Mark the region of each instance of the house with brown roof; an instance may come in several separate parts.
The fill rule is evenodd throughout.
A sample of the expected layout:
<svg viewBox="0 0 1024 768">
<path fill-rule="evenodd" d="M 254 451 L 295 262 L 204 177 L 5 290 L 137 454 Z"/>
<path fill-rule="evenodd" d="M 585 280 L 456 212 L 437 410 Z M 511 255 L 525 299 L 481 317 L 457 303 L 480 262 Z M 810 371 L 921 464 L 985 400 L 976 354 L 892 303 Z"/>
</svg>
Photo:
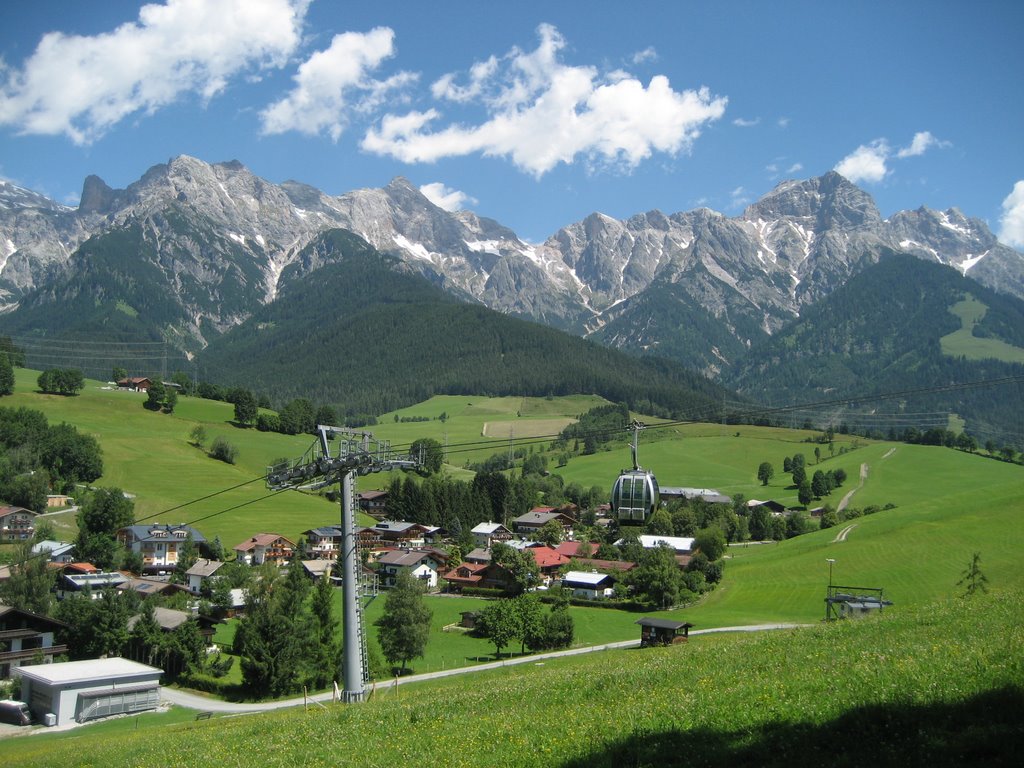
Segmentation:
<svg viewBox="0 0 1024 768">
<path fill-rule="evenodd" d="M 236 559 L 247 564 L 256 566 L 268 563 L 279 567 L 285 565 L 292 559 L 295 549 L 295 543 L 285 537 L 275 533 L 259 533 L 232 548 L 236 555 Z"/>
<path fill-rule="evenodd" d="M 535 547 L 531 547 L 525 550 L 533 557 L 536 562 L 542 578 L 547 582 L 556 575 L 561 567 L 571 562 L 569 557 L 563 555 L 553 548 L 546 546 L 539 546 Z"/>
<path fill-rule="evenodd" d="M 388 588 L 395 586 L 399 573 L 406 572 L 425 583 L 428 589 L 436 589 L 438 582 L 438 574 L 446 560 L 439 557 L 436 550 L 416 549 L 398 549 L 387 552 L 377 559 L 376 566 L 381 586 Z"/>
<path fill-rule="evenodd" d="M 517 534 L 529 536 L 534 535 L 546 524 L 553 520 L 561 524 L 564 537 L 571 537 L 573 528 L 578 522 L 574 517 L 562 509 L 551 507 L 536 507 L 529 512 L 516 518 L 512 522 L 513 529 Z"/>
<path fill-rule="evenodd" d="M 384 519 L 387 515 L 387 510 L 388 492 L 384 490 L 371 490 L 358 493 L 358 508 L 376 519 Z"/>
<path fill-rule="evenodd" d="M 129 377 L 116 381 L 118 388 L 134 391 L 147 391 L 152 385 L 152 380 L 147 377 Z"/>
<path fill-rule="evenodd" d="M 483 577 L 483 571 L 488 567 L 488 563 L 465 562 L 440 574 L 441 578 L 447 582 L 449 592 L 460 592 L 467 587 L 480 587 Z"/>
</svg>

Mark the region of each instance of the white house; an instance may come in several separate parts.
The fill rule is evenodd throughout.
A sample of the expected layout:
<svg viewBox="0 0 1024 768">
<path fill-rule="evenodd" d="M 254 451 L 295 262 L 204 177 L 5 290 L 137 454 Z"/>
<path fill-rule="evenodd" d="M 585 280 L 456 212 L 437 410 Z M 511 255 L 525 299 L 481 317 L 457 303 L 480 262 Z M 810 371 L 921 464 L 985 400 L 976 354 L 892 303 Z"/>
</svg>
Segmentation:
<svg viewBox="0 0 1024 768">
<path fill-rule="evenodd" d="M 614 595 L 614 578 L 607 574 L 593 572 L 569 571 L 562 577 L 562 587 L 572 590 L 573 597 L 589 599 L 607 598 Z"/>
<path fill-rule="evenodd" d="M 52 540 L 43 540 L 33 545 L 31 551 L 32 555 L 41 555 L 44 551 L 49 553 L 50 562 L 66 564 L 74 561 L 74 544 Z"/>
<path fill-rule="evenodd" d="M 391 588 L 395 585 L 399 573 L 404 571 L 409 572 L 412 577 L 423 581 L 429 589 L 437 588 L 438 578 L 438 573 L 443 564 L 432 551 L 410 550 L 395 550 L 384 553 L 376 562 L 377 570 L 382 586 Z"/>
<path fill-rule="evenodd" d="M 22 679 L 21 696 L 38 720 L 49 725 L 63 725 L 111 715 L 137 712 L 157 708 L 160 697 L 159 679 L 163 670 L 122 658 L 109 658 L 19 667 L 18 672 Z"/>
<path fill-rule="evenodd" d="M 134 553 L 142 554 L 144 571 L 151 572 L 172 570 L 177 566 L 178 556 L 186 542 L 190 539 L 198 548 L 206 545 L 205 537 L 196 529 L 184 524 L 168 525 L 158 523 L 150 525 L 133 525 L 120 529 L 117 534 L 118 540 Z"/>
<path fill-rule="evenodd" d="M 471 532 L 474 538 L 474 543 L 477 548 L 489 548 L 494 541 L 500 541 L 504 542 L 513 538 L 512 532 L 502 524 L 493 522 L 480 523 L 473 528 Z"/>
<path fill-rule="evenodd" d="M 217 571 L 225 564 L 222 561 L 200 558 L 185 573 L 187 580 L 188 590 L 194 594 L 199 594 L 204 583 L 212 581 L 216 576 Z"/>
</svg>

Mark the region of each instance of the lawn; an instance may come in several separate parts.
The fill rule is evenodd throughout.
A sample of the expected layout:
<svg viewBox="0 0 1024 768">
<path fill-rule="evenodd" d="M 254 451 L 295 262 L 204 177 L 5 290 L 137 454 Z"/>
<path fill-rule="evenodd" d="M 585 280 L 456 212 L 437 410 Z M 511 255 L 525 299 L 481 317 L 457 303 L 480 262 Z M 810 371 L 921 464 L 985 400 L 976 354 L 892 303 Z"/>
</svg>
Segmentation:
<svg viewBox="0 0 1024 768">
<path fill-rule="evenodd" d="M 971 600 L 946 601 L 891 612 L 881 617 L 771 633 L 692 638 L 688 644 L 662 649 L 624 650 L 505 668 L 384 691 L 358 706 L 299 707 L 262 715 L 173 724 L 155 731 L 151 721 L 97 727 L 0 741 L 0 759 L 10 765 L 131 766 L 165 763 L 170 754 L 176 764 L 234 766 L 303 764 L 309 766 L 556 766 L 590 768 L 691 763 L 710 766 L 878 765 L 911 766 L 1013 765 L 1024 742 L 1019 716 L 1024 704 L 1024 593 L 1000 589 Z"/>
</svg>

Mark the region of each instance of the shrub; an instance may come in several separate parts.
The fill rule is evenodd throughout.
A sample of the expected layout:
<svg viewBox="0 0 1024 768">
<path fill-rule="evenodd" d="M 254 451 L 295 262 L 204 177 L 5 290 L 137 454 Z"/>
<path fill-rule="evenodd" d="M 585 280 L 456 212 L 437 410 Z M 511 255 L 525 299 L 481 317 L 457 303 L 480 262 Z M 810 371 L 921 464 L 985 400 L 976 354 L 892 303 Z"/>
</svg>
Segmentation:
<svg viewBox="0 0 1024 768">
<path fill-rule="evenodd" d="M 234 464 L 237 456 L 237 447 L 222 437 L 217 437 L 212 443 L 209 455 L 213 458 L 223 461 L 229 464 Z"/>
</svg>

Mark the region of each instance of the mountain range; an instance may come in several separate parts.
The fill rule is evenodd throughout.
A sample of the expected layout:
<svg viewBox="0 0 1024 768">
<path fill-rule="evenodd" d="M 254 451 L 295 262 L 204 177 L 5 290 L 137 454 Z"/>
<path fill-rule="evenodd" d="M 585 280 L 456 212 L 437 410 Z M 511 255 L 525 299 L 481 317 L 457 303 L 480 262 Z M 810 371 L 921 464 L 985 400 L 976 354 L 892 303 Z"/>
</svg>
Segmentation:
<svg viewBox="0 0 1024 768">
<path fill-rule="evenodd" d="M 389 259 L 389 270 L 422 277 L 457 300 L 539 323 L 638 355 L 658 355 L 757 395 L 749 380 L 751 358 L 852 279 L 895 252 L 952 268 L 981 286 L 1019 302 L 1024 296 L 1024 255 L 999 243 L 985 224 L 954 209 L 902 211 L 884 220 L 871 196 L 835 172 L 802 181 L 785 181 L 735 218 L 706 209 L 667 214 L 654 210 L 621 220 L 597 213 L 561 229 L 539 244 L 527 243 L 502 224 L 467 211 L 449 212 L 435 205 L 403 177 L 380 189 L 359 189 L 335 197 L 300 182 L 269 183 L 236 161 L 209 164 L 186 155 L 155 166 L 125 189 L 113 189 L 96 176 L 86 178 L 79 206 L 73 209 L 0 181 L 0 328 L 9 334 L 164 341 L 191 356 L 227 347 L 216 342 L 288 294 L 288 286 L 338 262 L 340 250 L 319 245 L 326 231 L 349 230 Z M 875 283 L 872 290 L 887 291 L 893 287 Z"/>
</svg>

